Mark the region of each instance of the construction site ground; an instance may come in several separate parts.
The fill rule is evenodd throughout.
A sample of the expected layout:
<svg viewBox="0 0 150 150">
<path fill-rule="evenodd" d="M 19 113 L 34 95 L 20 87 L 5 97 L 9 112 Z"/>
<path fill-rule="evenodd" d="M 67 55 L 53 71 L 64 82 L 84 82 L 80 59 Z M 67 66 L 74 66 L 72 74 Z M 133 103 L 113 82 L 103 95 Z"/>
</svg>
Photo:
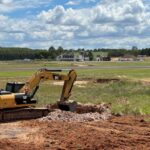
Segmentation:
<svg viewBox="0 0 150 150">
<path fill-rule="evenodd" d="M 43 120 L 39 119 L 33 120 L 20 121 L 8 123 L 0 123 L 0 150 L 60 150 L 98 150 L 102 149 L 107 150 L 119 149 L 123 150 L 150 150 L 150 116 L 113 116 L 107 120 L 93 121 L 61 121 Z"/>
</svg>

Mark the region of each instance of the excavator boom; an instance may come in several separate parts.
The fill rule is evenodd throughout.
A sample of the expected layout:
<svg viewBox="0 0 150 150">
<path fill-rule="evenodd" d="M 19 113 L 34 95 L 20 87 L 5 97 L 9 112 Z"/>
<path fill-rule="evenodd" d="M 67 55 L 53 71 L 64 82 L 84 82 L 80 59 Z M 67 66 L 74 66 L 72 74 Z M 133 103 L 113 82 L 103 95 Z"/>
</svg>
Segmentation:
<svg viewBox="0 0 150 150">
<path fill-rule="evenodd" d="M 72 88 L 77 76 L 76 72 L 73 70 L 69 70 L 69 73 L 67 75 L 55 73 L 56 72 L 60 72 L 63 70 L 51 70 L 45 69 L 41 69 L 31 77 L 19 91 L 21 94 L 21 92 L 26 93 L 26 94 L 31 96 L 32 97 L 34 96 L 39 86 L 40 82 L 43 82 L 48 80 L 63 81 L 64 81 L 64 85 L 63 86 L 61 95 L 60 100 L 61 102 L 66 101 L 67 101 L 71 94 L 71 92 Z"/>
</svg>

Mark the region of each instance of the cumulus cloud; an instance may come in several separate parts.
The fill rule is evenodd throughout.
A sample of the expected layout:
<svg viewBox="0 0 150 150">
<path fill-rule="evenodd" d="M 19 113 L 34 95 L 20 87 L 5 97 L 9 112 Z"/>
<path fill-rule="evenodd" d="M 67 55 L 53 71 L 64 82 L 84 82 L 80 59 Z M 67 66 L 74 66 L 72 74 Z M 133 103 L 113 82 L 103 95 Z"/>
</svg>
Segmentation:
<svg viewBox="0 0 150 150">
<path fill-rule="evenodd" d="M 149 24 L 150 26 L 150 13 L 148 10 L 148 6 L 144 4 L 142 0 L 102 0 L 95 6 L 90 9 L 89 8 L 76 10 L 74 9 L 66 9 L 62 6 L 56 6 L 55 8 L 48 11 L 44 11 L 38 15 L 39 20 L 40 19 L 48 25 L 53 25 L 57 26 L 58 30 L 61 30 L 60 26 L 68 26 L 68 30 L 72 26 L 77 26 L 72 32 L 72 41 L 74 40 L 78 41 L 79 45 L 86 43 L 87 47 L 100 46 L 102 42 L 95 39 L 106 39 L 101 41 L 105 42 L 104 46 L 106 45 L 111 46 L 115 45 L 116 47 L 123 46 L 123 42 L 125 47 L 127 46 L 127 38 L 130 46 L 130 43 L 136 44 L 140 46 L 143 45 L 138 43 L 140 38 L 148 37 L 150 33 Z M 90 41 L 95 41 L 93 45 Z M 145 42 L 141 39 L 141 43 Z M 116 46 L 116 40 L 118 41 Z M 120 40 L 122 37 L 122 42 Z M 120 41 L 120 44 L 118 42 Z"/>
<path fill-rule="evenodd" d="M 108 1 L 104 0 L 97 6 L 93 9 L 93 14 L 95 14 L 95 22 L 98 23 L 108 23 L 113 21 L 118 22 L 129 23 L 133 23 L 133 24 L 142 22 L 145 16 L 145 8 L 143 2 L 140 0 L 128 0 L 130 1 L 122 0 L 111 0 L 114 2 L 108 3 L 111 1 L 107 0 Z"/>
<path fill-rule="evenodd" d="M 47 11 L 44 11 L 38 15 L 38 18 L 45 22 L 45 23 L 50 24 L 61 25 L 59 26 L 63 25 L 74 26 L 81 25 L 85 24 L 84 25 L 88 23 L 87 21 L 89 12 L 85 9 L 79 10 L 75 10 L 71 8 L 67 9 L 63 9 L 65 8 L 62 6 L 56 6 L 55 8 L 46 12 Z"/>
<path fill-rule="evenodd" d="M 45 10 L 40 13 L 31 20 L 24 19 L 20 20 L 9 19 L 8 17 L 4 16 L 0 16 L 0 21 L 5 23 L 0 24 L 0 31 L 4 31 L 4 36 L 7 41 L 14 35 L 14 42 L 19 41 L 20 45 L 24 45 L 25 43 L 30 47 L 38 47 L 47 48 L 51 45 L 57 46 L 61 45 L 67 48 L 75 48 L 82 47 L 86 48 L 105 47 L 115 48 L 126 47 L 131 47 L 134 45 L 141 47 L 145 47 L 150 46 L 150 37 L 149 39 L 150 31 L 149 27 L 150 25 L 150 18 L 149 5 L 145 4 L 142 0 L 100 0 L 96 5 L 90 8 L 82 8 L 78 9 L 66 8 L 64 6 L 60 5 L 46 11 Z M 91 2 L 96 2 L 96 0 L 80 0 L 88 3 Z M 27 7 L 32 6 L 35 1 Z M 72 0 L 67 2 L 71 4 Z M 43 3 L 47 3 L 44 0 Z M 5 36 L 6 34 L 10 36 Z"/>
</svg>

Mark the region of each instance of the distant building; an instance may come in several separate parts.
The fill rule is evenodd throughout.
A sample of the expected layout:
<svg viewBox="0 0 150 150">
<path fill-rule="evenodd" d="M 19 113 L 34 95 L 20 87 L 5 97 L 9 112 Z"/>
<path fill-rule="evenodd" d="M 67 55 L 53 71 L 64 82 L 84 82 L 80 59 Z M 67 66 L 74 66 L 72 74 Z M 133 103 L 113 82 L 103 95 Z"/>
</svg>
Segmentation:
<svg viewBox="0 0 150 150">
<path fill-rule="evenodd" d="M 130 55 L 126 55 L 124 56 L 119 58 L 118 61 L 144 61 L 143 57 L 139 56 L 135 57 L 137 56 Z"/>
<path fill-rule="evenodd" d="M 65 53 L 61 55 L 56 58 L 57 61 L 89 61 L 89 57 L 87 55 L 83 55 L 79 53 L 75 52 L 73 53 Z"/>
<path fill-rule="evenodd" d="M 32 60 L 27 58 L 26 58 L 22 61 L 29 62 Z"/>
<path fill-rule="evenodd" d="M 88 61 L 90 60 L 89 56 L 89 52 L 87 51 L 82 51 L 80 52 L 76 51 L 74 52 L 68 52 L 67 54 L 67 52 L 63 54 L 58 56 L 56 59 L 58 61 Z M 112 58 L 108 57 L 108 53 L 106 52 L 92 52 L 93 57 L 93 61 L 111 61 L 111 59 Z"/>
<path fill-rule="evenodd" d="M 96 61 L 111 61 L 111 57 L 107 56 L 102 56 L 98 55 L 96 58 Z"/>
<path fill-rule="evenodd" d="M 75 61 L 75 58 L 73 54 L 63 54 L 59 56 L 55 59 L 58 61 Z"/>
</svg>

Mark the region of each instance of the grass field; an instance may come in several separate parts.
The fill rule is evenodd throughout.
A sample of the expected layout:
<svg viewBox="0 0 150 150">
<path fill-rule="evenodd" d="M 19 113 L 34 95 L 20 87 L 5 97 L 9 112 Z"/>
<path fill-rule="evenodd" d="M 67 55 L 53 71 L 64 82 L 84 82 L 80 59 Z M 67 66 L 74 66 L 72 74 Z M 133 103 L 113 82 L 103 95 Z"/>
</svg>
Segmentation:
<svg viewBox="0 0 150 150">
<path fill-rule="evenodd" d="M 5 61 L 0 63 L 0 88 L 4 88 L 6 82 L 10 82 L 19 81 L 23 82 L 27 80 L 35 72 L 40 68 L 54 68 L 67 67 L 71 68 L 76 67 L 80 67 L 76 70 L 78 75 L 78 80 L 86 80 L 87 84 L 75 85 L 73 89 L 71 99 L 81 102 L 88 103 L 86 102 L 97 103 L 105 102 L 107 103 L 111 103 L 112 107 L 112 113 L 135 114 L 150 114 L 150 68 L 136 68 L 142 66 L 150 66 L 150 61 L 136 62 L 60 62 L 38 61 L 29 62 L 15 61 Z M 61 91 L 62 86 L 58 85 L 53 85 L 53 82 L 47 82 L 41 84 L 40 89 L 35 97 L 38 99 L 39 103 L 38 105 L 43 105 L 56 102 L 59 98 Z M 119 78 L 120 82 L 97 83 L 93 81 L 100 78 Z M 96 66 L 101 67 L 110 67 L 108 68 L 99 68 L 93 69 L 95 68 L 81 69 L 86 66 L 92 67 Z M 134 68 L 110 68 L 113 66 L 124 66 L 126 67 L 131 66 Z M 140 80 L 144 80 L 143 84 Z"/>
</svg>

